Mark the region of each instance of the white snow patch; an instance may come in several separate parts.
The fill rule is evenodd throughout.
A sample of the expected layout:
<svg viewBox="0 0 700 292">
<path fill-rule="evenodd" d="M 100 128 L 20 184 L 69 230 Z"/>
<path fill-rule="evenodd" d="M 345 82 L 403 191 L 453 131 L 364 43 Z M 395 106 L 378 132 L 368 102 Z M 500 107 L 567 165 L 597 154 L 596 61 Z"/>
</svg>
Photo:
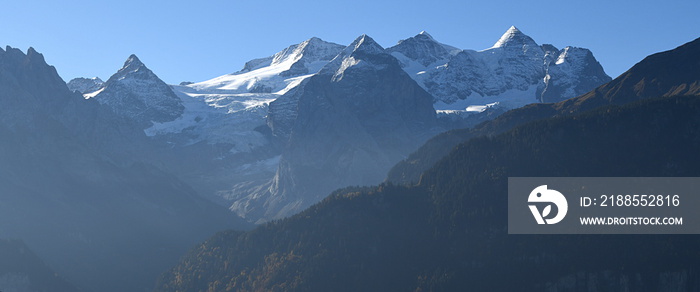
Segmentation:
<svg viewBox="0 0 700 292">
<path fill-rule="evenodd" d="M 567 48 L 564 48 L 558 57 L 555 63 L 557 65 L 559 65 L 565 62 L 566 60 L 566 58 L 569 52 L 570 47 L 565 47 Z"/>
<path fill-rule="evenodd" d="M 105 88 L 104 87 L 100 89 L 90 93 L 87 93 L 83 94 L 83 97 L 86 99 L 94 98 L 97 95 L 102 92 Z"/>
<path fill-rule="evenodd" d="M 540 102 L 536 98 L 537 85 L 531 85 L 528 89 L 523 91 L 515 89 L 509 90 L 501 94 L 494 96 L 483 96 L 474 92 L 471 95 L 464 99 L 460 99 L 453 103 L 449 104 L 442 101 L 438 101 L 434 103 L 434 107 L 437 112 L 455 111 L 474 112 L 480 112 L 489 107 L 498 106 L 510 109 L 518 108 L 528 104 Z"/>
<path fill-rule="evenodd" d="M 489 108 L 499 105 L 499 102 L 495 102 L 493 103 L 492 103 L 484 105 L 476 105 L 468 106 L 466 109 L 467 112 L 482 112 Z"/>
<path fill-rule="evenodd" d="M 211 95 L 192 93 L 190 88 L 183 86 L 172 86 L 173 90 L 181 99 L 185 109 L 182 115 L 173 121 L 161 123 L 155 123 L 149 128 L 143 131 L 149 136 L 176 134 L 186 134 L 189 140 L 186 144 L 192 144 L 204 141 L 209 144 L 224 143 L 234 144 L 230 152 L 249 152 L 255 147 L 265 145 L 267 141 L 263 135 L 254 129 L 264 124 L 268 105 L 274 98 L 257 97 L 253 98 L 248 97 L 240 98 L 236 95 L 215 94 Z"/>
</svg>

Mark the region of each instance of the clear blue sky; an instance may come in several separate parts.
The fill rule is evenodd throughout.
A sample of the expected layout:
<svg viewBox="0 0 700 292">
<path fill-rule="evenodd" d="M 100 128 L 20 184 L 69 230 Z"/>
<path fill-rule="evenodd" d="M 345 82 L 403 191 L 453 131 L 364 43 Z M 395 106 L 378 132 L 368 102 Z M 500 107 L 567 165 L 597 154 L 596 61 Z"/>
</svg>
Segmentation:
<svg viewBox="0 0 700 292">
<path fill-rule="evenodd" d="M 57 67 L 59 74 L 67 81 L 78 76 L 107 78 L 118 69 L 132 52 L 166 82 L 200 81 L 240 70 L 247 60 L 271 55 L 287 46 L 315 36 L 325 40 L 347 45 L 360 34 L 368 34 L 386 48 L 425 29 L 439 41 L 464 49 L 482 50 L 489 47 L 513 24 L 540 44 L 550 43 L 560 48 L 569 45 L 590 48 L 610 76 L 616 77 L 648 54 L 673 48 L 700 36 L 700 0 L 645 1 L 590 0 L 586 1 L 395 1 L 391 0 L 319 1 L 240 1 L 236 0 L 222 1 L 131 1 L 26 1 L 15 0 L 3 2 L 1 12 L 0 43 L 25 50 L 31 46 L 44 55 L 48 63 Z"/>
</svg>

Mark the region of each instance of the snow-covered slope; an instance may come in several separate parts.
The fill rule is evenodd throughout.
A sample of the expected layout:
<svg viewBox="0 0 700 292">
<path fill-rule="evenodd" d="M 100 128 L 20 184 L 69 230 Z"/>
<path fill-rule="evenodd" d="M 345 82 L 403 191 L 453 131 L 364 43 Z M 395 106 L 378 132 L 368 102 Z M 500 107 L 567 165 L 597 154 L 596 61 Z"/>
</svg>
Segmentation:
<svg viewBox="0 0 700 292">
<path fill-rule="evenodd" d="M 312 38 L 299 44 L 293 45 L 274 55 L 266 58 L 249 61 L 241 71 L 198 83 L 187 85 L 198 92 L 232 94 L 267 93 L 278 95 L 284 94 L 289 89 L 297 85 L 305 78 L 317 72 L 340 52 L 345 47 L 337 44 L 326 42 L 318 38 Z"/>
<path fill-rule="evenodd" d="M 183 142 L 190 144 L 204 141 L 211 144 L 226 143 L 233 145 L 232 152 L 249 152 L 267 142 L 261 133 L 255 129 L 265 125 L 268 112 L 268 105 L 278 97 L 298 85 L 305 79 L 317 72 L 342 50 L 344 46 L 326 42 L 318 38 L 312 38 L 299 44 L 293 45 L 272 56 L 247 62 L 241 71 L 201 82 L 184 85 L 172 86 L 182 101 L 185 108 L 183 114 L 173 121 L 158 123 L 147 129 L 146 133 L 151 136 L 179 135 L 188 138 Z"/>
<path fill-rule="evenodd" d="M 540 102 L 554 102 L 577 96 L 611 80 L 604 72 L 589 50 L 581 48 L 567 47 L 560 51 L 551 45 L 540 46 L 531 38 L 516 28 L 511 26 L 491 48 L 482 51 L 466 50 L 449 50 L 447 46 L 438 42 L 424 32 L 416 36 L 403 41 L 388 50 L 401 62 L 402 66 L 418 83 L 435 97 L 435 109 L 443 112 L 458 111 L 479 111 L 490 105 L 496 105 L 509 109 L 520 107 L 526 104 Z"/>
</svg>

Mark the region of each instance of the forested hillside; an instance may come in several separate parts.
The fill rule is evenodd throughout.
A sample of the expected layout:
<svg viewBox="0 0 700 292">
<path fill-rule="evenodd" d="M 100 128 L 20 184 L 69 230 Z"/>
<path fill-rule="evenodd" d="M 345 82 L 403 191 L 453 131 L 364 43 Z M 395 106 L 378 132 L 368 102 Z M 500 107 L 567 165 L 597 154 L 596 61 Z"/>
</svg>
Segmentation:
<svg viewBox="0 0 700 292">
<path fill-rule="evenodd" d="M 227 232 L 218 234 L 195 249 L 177 266 L 163 276 L 157 291 L 459 291 L 467 289 L 498 291 L 666 291 L 677 287 L 685 291 L 699 288 L 700 237 L 693 235 L 626 235 L 608 236 L 586 235 L 533 236 L 507 234 L 507 178 L 511 176 L 699 176 L 700 169 L 700 98 L 682 96 L 646 100 L 623 106 L 609 106 L 582 114 L 533 122 L 496 136 L 477 138 L 461 145 L 425 173 L 417 186 L 406 187 L 387 184 L 377 187 L 342 190 L 297 216 L 267 224 L 247 233 Z"/>
</svg>

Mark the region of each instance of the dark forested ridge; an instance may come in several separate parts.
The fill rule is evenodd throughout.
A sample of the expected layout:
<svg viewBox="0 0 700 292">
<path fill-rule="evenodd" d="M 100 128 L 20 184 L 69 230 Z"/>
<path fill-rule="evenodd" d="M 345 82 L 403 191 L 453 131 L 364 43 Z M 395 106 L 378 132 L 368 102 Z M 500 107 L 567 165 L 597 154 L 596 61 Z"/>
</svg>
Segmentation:
<svg viewBox="0 0 700 292">
<path fill-rule="evenodd" d="M 387 181 L 402 184 L 412 184 L 418 181 L 420 175 L 457 145 L 474 137 L 498 134 L 530 121 L 562 115 L 568 115 L 578 113 L 606 105 L 620 105 L 642 99 L 664 96 L 682 95 L 695 96 L 700 95 L 700 38 L 672 50 L 655 54 L 649 56 L 615 79 L 582 96 L 551 104 L 533 104 L 507 112 L 494 120 L 483 123 L 473 128 L 453 130 L 434 137 L 406 159 L 395 166 L 389 172 Z"/>
<path fill-rule="evenodd" d="M 495 136 L 476 138 L 460 145 L 423 175 L 419 185 L 407 187 L 388 184 L 376 187 L 341 190 L 315 206 L 291 218 L 267 224 L 247 233 L 229 232 L 219 233 L 192 251 L 175 267 L 161 278 L 157 291 L 462 291 L 469 288 L 478 291 L 626 291 L 695 291 L 700 288 L 700 237 L 696 235 L 567 235 L 551 236 L 507 235 L 507 177 L 512 176 L 700 176 L 700 98 L 693 96 L 673 96 L 639 101 L 625 106 L 608 106 L 586 113 L 532 122 Z"/>
</svg>

